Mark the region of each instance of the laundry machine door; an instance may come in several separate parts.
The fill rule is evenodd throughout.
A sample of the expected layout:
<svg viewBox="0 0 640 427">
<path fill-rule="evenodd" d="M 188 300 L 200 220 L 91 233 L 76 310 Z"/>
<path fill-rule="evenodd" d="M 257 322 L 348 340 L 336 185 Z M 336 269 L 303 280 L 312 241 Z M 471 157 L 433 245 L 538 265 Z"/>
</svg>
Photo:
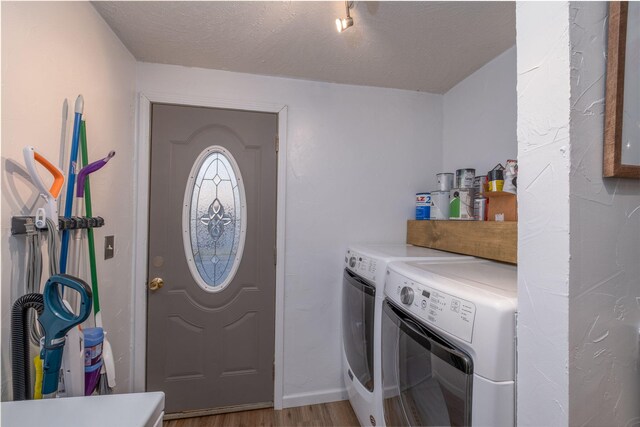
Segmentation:
<svg viewBox="0 0 640 427">
<path fill-rule="evenodd" d="M 373 391 L 374 387 L 373 374 L 373 340 L 375 296 L 375 287 L 370 283 L 359 276 L 345 269 L 343 283 L 343 302 L 342 307 L 343 343 L 344 349 L 351 373 L 367 390 Z"/>
<path fill-rule="evenodd" d="M 383 307 L 382 330 L 382 367 L 385 422 L 389 426 L 471 426 L 471 416 L 473 365 L 471 357 L 461 350 L 456 348 L 432 330 L 418 322 L 398 308 L 386 301 Z"/>
</svg>

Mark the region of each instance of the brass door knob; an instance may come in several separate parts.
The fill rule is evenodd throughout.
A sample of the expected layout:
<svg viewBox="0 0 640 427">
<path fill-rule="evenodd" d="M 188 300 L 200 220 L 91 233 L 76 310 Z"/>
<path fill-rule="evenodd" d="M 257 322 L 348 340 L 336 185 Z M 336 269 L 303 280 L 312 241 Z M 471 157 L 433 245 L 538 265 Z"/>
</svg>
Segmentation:
<svg viewBox="0 0 640 427">
<path fill-rule="evenodd" d="M 155 278 L 150 281 L 148 286 L 149 290 L 153 291 L 157 291 L 159 289 L 163 287 L 164 283 L 163 279 L 161 278 Z"/>
</svg>

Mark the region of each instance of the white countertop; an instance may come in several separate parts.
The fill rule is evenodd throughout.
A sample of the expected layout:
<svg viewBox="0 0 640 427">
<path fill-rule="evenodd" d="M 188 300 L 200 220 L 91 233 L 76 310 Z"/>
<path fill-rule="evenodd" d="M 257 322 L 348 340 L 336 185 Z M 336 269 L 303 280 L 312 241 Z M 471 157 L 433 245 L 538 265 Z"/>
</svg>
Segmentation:
<svg viewBox="0 0 640 427">
<path fill-rule="evenodd" d="M 2 427 L 67 427 L 80 426 L 103 427 L 153 427 L 164 410 L 164 392 L 150 392 L 148 393 L 116 394 L 111 395 L 52 399 L 11 402 L 2 402 L 0 408 L 0 423 Z"/>
</svg>

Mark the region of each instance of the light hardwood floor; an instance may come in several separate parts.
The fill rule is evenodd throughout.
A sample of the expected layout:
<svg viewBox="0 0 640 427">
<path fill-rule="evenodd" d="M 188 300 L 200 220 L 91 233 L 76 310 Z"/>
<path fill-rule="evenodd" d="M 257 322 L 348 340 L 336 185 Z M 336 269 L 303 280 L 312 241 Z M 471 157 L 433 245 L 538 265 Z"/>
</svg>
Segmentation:
<svg viewBox="0 0 640 427">
<path fill-rule="evenodd" d="M 163 422 L 163 427 L 240 427 L 271 426 L 276 427 L 311 426 L 315 427 L 334 426 L 338 427 L 359 426 L 358 421 L 348 401 L 341 401 L 330 403 L 292 408 L 276 411 L 271 408 L 191 418 Z"/>
</svg>

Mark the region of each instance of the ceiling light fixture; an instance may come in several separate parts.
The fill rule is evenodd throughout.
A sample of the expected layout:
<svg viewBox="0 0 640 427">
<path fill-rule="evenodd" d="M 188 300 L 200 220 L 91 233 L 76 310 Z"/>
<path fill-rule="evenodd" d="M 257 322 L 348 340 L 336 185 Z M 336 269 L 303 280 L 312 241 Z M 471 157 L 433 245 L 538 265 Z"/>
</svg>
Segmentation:
<svg viewBox="0 0 640 427">
<path fill-rule="evenodd" d="M 353 6 L 353 1 L 346 0 L 345 2 L 346 18 L 337 18 L 335 22 L 336 24 L 337 31 L 340 33 L 344 31 L 349 27 L 353 26 L 353 19 L 350 15 L 350 10 Z"/>
</svg>

